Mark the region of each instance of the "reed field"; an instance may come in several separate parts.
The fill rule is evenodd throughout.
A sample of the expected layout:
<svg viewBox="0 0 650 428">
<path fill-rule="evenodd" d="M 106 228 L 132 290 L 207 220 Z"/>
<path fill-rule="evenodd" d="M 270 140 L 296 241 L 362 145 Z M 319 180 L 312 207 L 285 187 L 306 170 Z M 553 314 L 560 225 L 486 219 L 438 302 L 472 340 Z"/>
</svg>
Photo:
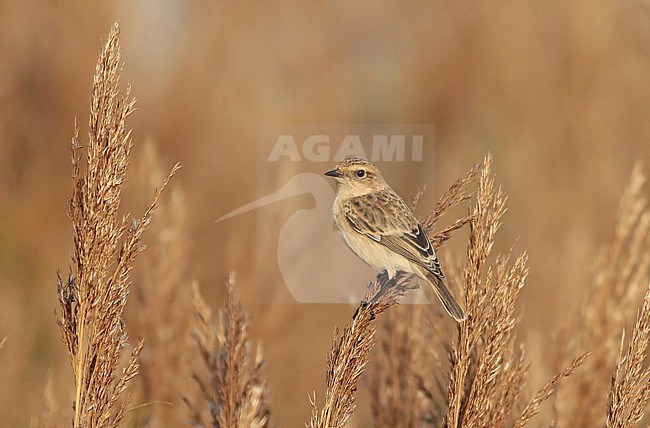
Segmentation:
<svg viewBox="0 0 650 428">
<path fill-rule="evenodd" d="M 647 356 L 650 337 L 650 87 L 650 5 L 643 2 L 568 1 L 463 3 L 450 1 L 404 3 L 194 2 L 0 2 L 0 418 L 1 427 L 538 427 L 649 427 L 650 369 Z M 315 271 L 306 261 L 333 258 L 322 239 L 296 235 L 287 225 L 295 213 L 316 212 L 320 202 L 294 192 L 283 207 L 263 193 L 306 176 L 296 162 L 278 163 L 270 179 L 259 169 L 261 129 L 269 125 L 299 130 L 320 125 L 430 125 L 436 131 L 422 161 L 382 163 L 388 182 L 410 203 L 436 248 L 450 288 L 468 315 L 458 324 L 438 304 L 411 304 L 420 284 L 402 272 L 388 288 L 386 274 L 348 268 Z M 282 238 L 296 251 L 292 267 L 304 283 L 331 282 L 332 297 L 341 290 L 355 290 L 348 304 L 293 300 L 281 255 Z M 331 157 L 308 164 L 319 174 L 335 166 Z M 271 200 L 255 213 L 246 208 L 254 201 Z M 344 259 L 356 257 L 341 245 Z"/>
</svg>

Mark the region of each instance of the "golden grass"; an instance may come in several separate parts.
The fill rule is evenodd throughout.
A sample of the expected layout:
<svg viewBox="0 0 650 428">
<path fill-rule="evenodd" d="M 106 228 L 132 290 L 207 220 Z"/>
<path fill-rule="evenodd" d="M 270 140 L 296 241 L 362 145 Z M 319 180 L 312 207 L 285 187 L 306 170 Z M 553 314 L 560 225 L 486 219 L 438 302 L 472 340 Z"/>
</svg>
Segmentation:
<svg viewBox="0 0 650 428">
<path fill-rule="evenodd" d="M 571 375 L 587 356 L 579 356 L 565 369 L 551 379 L 527 403 L 524 394 L 529 367 L 525 357 L 525 346 L 516 340 L 514 329 L 516 325 L 515 303 L 527 275 L 526 256 L 522 254 L 510 263 L 510 256 L 498 256 L 489 264 L 495 237 L 505 210 L 505 198 L 500 189 L 495 188 L 491 167 L 491 156 L 487 156 L 482 166 L 474 205 L 467 218 L 470 222 L 470 233 L 466 257 L 460 270 L 452 263 L 448 271 L 451 284 L 464 291 L 467 320 L 451 329 L 444 316 L 437 312 L 425 317 L 422 308 L 415 308 L 410 318 L 404 316 L 404 311 L 387 319 L 383 330 L 385 343 L 380 349 L 379 363 L 372 381 L 373 414 L 376 427 L 411 427 L 425 425 L 450 427 L 471 426 L 524 426 L 537 412 L 540 404 L 548 398 L 561 378 Z M 403 409 L 411 409 L 408 415 L 403 415 Z"/>
<path fill-rule="evenodd" d="M 607 417 L 607 427 L 625 427 L 634 426 L 642 420 L 650 393 L 650 369 L 644 363 L 647 357 L 647 349 L 650 338 L 650 289 L 645 296 L 643 306 L 639 312 L 631 338 L 626 349 L 624 345 L 626 334 L 622 334 L 620 350 L 609 396 L 609 403 Z"/>
<path fill-rule="evenodd" d="M 607 395 L 602 391 L 610 391 L 612 374 L 615 370 L 617 358 L 623 358 L 619 352 L 621 344 L 621 331 L 634 317 L 650 282 L 650 216 L 644 191 L 645 177 L 640 165 L 636 165 L 631 174 L 630 183 L 622 195 L 611 241 L 596 260 L 594 278 L 586 293 L 577 316 L 573 316 L 561 332 L 560 340 L 564 345 L 557 354 L 561 356 L 574 352 L 590 352 L 591 356 L 585 363 L 585 370 L 578 374 L 574 380 L 561 386 L 554 408 L 556 426 L 604 426 L 607 406 Z M 634 391 L 627 390 L 628 395 Z"/>
<path fill-rule="evenodd" d="M 498 257 L 494 267 L 485 268 L 494 243 L 494 236 L 499 228 L 501 217 L 505 211 L 505 198 L 500 189 L 494 189 L 494 179 L 490 176 L 491 157 L 487 157 L 482 169 L 473 213 L 475 217 L 471 224 L 470 235 L 467 251 L 467 261 L 463 269 L 463 283 L 468 320 L 460 325 L 457 343 L 453 347 L 449 389 L 450 402 L 446 418 L 447 425 L 451 427 L 464 426 L 501 426 L 514 403 L 512 398 L 517 396 L 521 388 L 523 364 L 515 351 L 512 330 L 515 324 L 514 315 L 514 304 L 528 272 L 526 254 L 519 256 L 510 267 L 508 257 Z M 511 388 L 513 393 L 505 394 Z"/>
<path fill-rule="evenodd" d="M 130 273 L 137 255 L 143 250 L 142 235 L 149 226 L 162 191 L 175 171 L 176 166 L 155 193 L 152 201 L 141 218 L 132 220 L 128 216 L 120 217 L 118 212 L 132 145 L 131 134 L 126 127 L 126 119 L 133 110 L 134 102 L 130 97 L 128 87 L 124 93 L 120 88 L 121 58 L 119 39 L 119 28 L 116 24 L 112 29 L 97 62 L 92 91 L 89 128 L 84 171 L 82 171 L 82 145 L 77 126 L 72 141 L 73 193 L 68 206 L 68 213 L 73 225 L 74 247 L 71 270 L 66 279 L 58 274 L 58 291 L 60 306 L 58 322 L 71 362 L 75 383 L 73 427 L 96 427 L 117 426 L 122 419 L 128 401 L 127 386 L 139 369 L 138 357 L 144 344 L 141 339 L 133 347 L 125 367 L 120 368 L 123 349 L 128 346 L 128 336 L 124 326 L 123 315 L 130 287 Z"/>
<path fill-rule="evenodd" d="M 149 235 L 151 251 L 147 251 L 140 256 L 138 265 L 133 274 L 132 299 L 126 310 L 126 321 L 132 334 L 145 339 L 146 345 L 140 354 L 139 374 L 134 381 L 132 400 L 140 404 L 128 414 L 131 424 L 140 427 L 178 426 L 185 424 L 188 418 L 184 412 L 178 410 L 183 408 L 182 398 L 192 385 L 190 361 L 187 351 L 193 344 L 191 336 L 193 304 L 191 293 L 187 292 L 186 274 L 190 259 L 189 244 L 185 238 L 187 213 L 185 195 L 178 185 L 170 187 L 166 198 L 161 202 Z M 160 154 L 154 142 L 147 139 L 141 160 L 134 164 L 131 171 L 138 186 L 137 197 L 140 201 L 152 192 L 165 175 Z"/>
<path fill-rule="evenodd" d="M 465 426 L 522 427 L 530 424 L 543 402 L 556 392 L 551 425 L 564 427 L 587 426 L 632 427 L 642 422 L 650 391 L 650 370 L 645 363 L 650 332 L 650 214 L 644 194 L 645 176 L 639 165 L 633 170 L 630 184 L 622 196 L 612 241 L 597 260 L 592 287 L 588 289 L 578 315 L 568 320 L 561 337 L 563 345 L 548 357 L 557 372 L 529 399 L 526 388 L 530 370 L 524 343 L 514 334 L 518 323 L 516 303 L 529 272 L 527 255 L 494 255 L 495 238 L 504 218 L 506 198 L 495 183 L 489 154 L 480 168 L 475 166 L 444 193 L 436 207 L 423 222 L 437 248 L 446 242 L 453 232 L 469 224 L 469 237 L 465 257 L 446 263 L 450 286 L 463 295 L 468 320 L 454 325 L 436 307 L 399 307 L 399 298 L 418 286 L 402 273 L 392 287 L 386 287 L 386 277 L 380 274 L 369 283 L 365 298 L 347 327 L 336 331 L 327 359 L 324 400 L 320 407 L 314 392 L 309 427 L 348 427 L 357 408 L 359 382 L 369 370 L 372 420 L 378 427 Z M 73 193 L 68 207 L 73 226 L 74 249 L 69 277 L 58 276 L 59 313 L 57 319 L 72 367 L 74 380 L 72 417 L 63 416 L 50 379 L 45 389 L 45 405 L 39 426 L 55 426 L 64 420 L 76 427 L 124 426 L 126 409 L 133 413 L 132 424 L 158 426 L 173 420 L 203 427 L 264 427 L 270 424 L 271 409 L 260 351 L 252 352 L 248 316 L 234 290 L 232 276 L 225 285 L 226 300 L 217 318 L 194 284 L 191 307 L 188 282 L 183 272 L 189 262 L 186 250 L 173 244 L 184 239 L 182 197 L 164 208 L 172 213 L 169 228 L 159 232 L 158 252 L 139 280 L 133 324 L 145 338 L 152 338 L 149 356 L 141 339 L 124 355 L 129 345 L 125 325 L 125 311 L 131 287 L 131 272 L 137 255 L 145 248 L 141 237 L 150 224 L 162 191 L 177 168 L 164 179 L 141 218 L 134 220 L 118 215 L 133 141 L 124 121 L 134 108 L 128 91 L 119 87 L 121 68 L 118 25 L 113 28 L 97 62 L 91 102 L 90 128 L 84 163 L 78 126 L 72 141 Z M 471 199 L 470 212 L 435 234 L 432 229 L 446 212 Z M 128 386 L 136 387 L 137 406 L 129 407 Z M 627 342 L 624 328 L 636 315 L 636 322 Z M 190 392 L 189 379 L 197 384 L 201 394 Z M 472 198 L 469 191 L 478 174 L 478 188 Z M 182 395 L 190 416 L 178 404 Z M 413 199 L 414 206 L 422 196 L 421 191 Z M 381 345 L 375 347 L 379 330 Z"/>
<path fill-rule="evenodd" d="M 49 427 L 53 428 L 69 424 L 63 415 L 60 403 L 55 394 L 54 389 L 54 384 L 55 380 L 52 372 L 49 372 L 46 381 L 44 389 L 42 413 L 33 417 L 31 421 L 31 427 Z"/>
<path fill-rule="evenodd" d="M 198 384 L 202 393 L 203 403 L 185 399 L 191 414 L 190 425 L 200 427 L 242 427 L 259 428 L 268 426 L 270 412 L 267 402 L 267 386 L 261 374 L 263 362 L 259 348 L 253 361 L 249 358 L 250 350 L 247 316 L 234 292 L 234 281 L 231 275 L 226 284 L 227 297 L 218 324 L 198 290 L 198 286 L 194 284 L 194 303 L 196 323 L 193 335 L 207 375 L 192 374 Z"/>
</svg>

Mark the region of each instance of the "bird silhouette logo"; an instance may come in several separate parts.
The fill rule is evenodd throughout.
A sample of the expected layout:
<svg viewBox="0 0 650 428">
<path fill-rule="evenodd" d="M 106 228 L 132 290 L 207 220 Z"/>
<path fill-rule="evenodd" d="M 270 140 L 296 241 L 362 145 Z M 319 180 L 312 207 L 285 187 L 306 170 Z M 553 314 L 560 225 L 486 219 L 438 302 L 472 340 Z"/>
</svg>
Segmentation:
<svg viewBox="0 0 650 428">
<path fill-rule="evenodd" d="M 270 194 L 263 196 L 220 217 L 216 222 L 221 222 L 252 211 L 258 211 L 258 225 L 264 223 L 266 207 L 279 203 L 285 203 L 301 195 L 310 195 L 313 202 L 309 208 L 297 207 L 279 229 L 277 244 L 277 261 L 279 270 L 286 287 L 297 303 L 351 303 L 358 302 L 364 291 L 364 285 L 373 275 L 373 271 L 351 254 L 342 242 L 333 225 L 331 210 L 334 194 L 332 187 L 322 175 L 308 172 L 302 172 L 295 175 L 277 190 Z"/>
</svg>

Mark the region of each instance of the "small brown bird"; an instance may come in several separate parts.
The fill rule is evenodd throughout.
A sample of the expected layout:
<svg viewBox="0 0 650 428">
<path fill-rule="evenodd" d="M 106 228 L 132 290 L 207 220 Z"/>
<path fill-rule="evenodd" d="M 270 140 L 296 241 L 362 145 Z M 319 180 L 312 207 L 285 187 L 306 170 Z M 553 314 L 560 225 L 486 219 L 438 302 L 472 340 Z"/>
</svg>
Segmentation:
<svg viewBox="0 0 650 428">
<path fill-rule="evenodd" d="M 334 218 L 344 242 L 356 255 L 373 268 L 377 270 L 386 270 L 389 280 L 393 280 L 398 270 L 416 275 L 429 283 L 449 314 L 458 321 L 462 321 L 466 316 L 444 283 L 444 277 L 434 250 L 427 233 L 423 229 L 412 212 L 402 199 L 390 188 L 379 171 L 372 163 L 357 157 L 347 157 L 337 165 L 336 169 L 326 172 L 326 176 L 333 177 L 337 182 L 337 192 L 333 207 Z"/>
</svg>

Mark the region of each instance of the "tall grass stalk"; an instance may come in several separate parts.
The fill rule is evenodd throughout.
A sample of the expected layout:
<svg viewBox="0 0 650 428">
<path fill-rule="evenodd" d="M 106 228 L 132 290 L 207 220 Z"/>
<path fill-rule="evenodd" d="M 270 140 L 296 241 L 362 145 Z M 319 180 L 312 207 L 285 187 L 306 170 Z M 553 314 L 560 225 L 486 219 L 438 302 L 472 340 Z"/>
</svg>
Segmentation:
<svg viewBox="0 0 650 428">
<path fill-rule="evenodd" d="M 132 145 L 131 131 L 126 128 L 126 120 L 135 106 L 128 87 L 124 91 L 120 88 L 121 60 L 119 26 L 115 23 L 99 56 L 93 81 L 88 138 L 84 152 L 77 125 L 72 140 L 73 192 L 68 207 L 68 214 L 72 222 L 74 235 L 74 248 L 70 272 L 66 278 L 58 274 L 58 292 L 60 307 L 58 322 L 71 362 L 75 386 L 73 416 L 73 427 L 116 427 L 123 417 L 128 398 L 125 394 L 128 383 L 138 372 L 138 358 L 144 342 L 139 341 L 134 345 L 125 366 L 120 370 L 122 351 L 128 345 L 128 335 L 123 324 L 123 314 L 130 288 L 130 273 L 136 257 L 145 248 L 141 237 L 149 225 L 162 191 L 177 168 L 176 166 L 154 193 L 153 200 L 140 218 L 131 220 L 128 215 L 122 216 L 118 213 Z"/>
<path fill-rule="evenodd" d="M 638 314 L 635 326 L 628 344 L 624 346 L 626 333 L 622 333 L 620 350 L 612 380 L 612 386 L 609 396 L 609 402 L 607 416 L 607 428 L 622 427 L 633 427 L 642 420 L 650 394 L 650 369 L 644 363 L 647 357 L 647 350 L 650 338 L 650 287 L 645 296 L 643 304 Z"/>
<path fill-rule="evenodd" d="M 126 318 L 131 334 L 141 336 L 147 343 L 140 355 L 139 375 L 134 379 L 132 399 L 137 408 L 130 412 L 127 421 L 138 428 L 186 425 L 187 416 L 183 409 L 182 398 L 194 385 L 191 375 L 191 357 L 194 343 L 190 336 L 192 325 L 193 297 L 187 275 L 189 269 L 190 251 L 186 219 L 187 215 L 187 205 L 184 192 L 177 180 L 169 189 L 156 214 L 156 221 L 149 232 L 150 250 L 141 255 L 133 275 L 134 284 Z M 144 142 L 142 154 L 132 166 L 130 173 L 138 185 L 137 200 L 141 200 L 153 190 L 166 174 L 160 154 L 154 141 L 149 139 Z"/>
<path fill-rule="evenodd" d="M 650 214 L 645 187 L 646 177 L 639 163 L 632 170 L 629 184 L 622 193 L 614 228 L 610 241 L 595 260 L 593 279 L 588 284 L 579 310 L 571 312 L 559 339 L 564 345 L 559 351 L 559 355 L 588 351 L 592 354 L 585 364 L 585 370 L 578 374 L 573 381 L 561 385 L 554 407 L 554 416 L 557 426 L 601 426 L 619 420 L 620 412 L 615 411 L 621 403 L 630 402 L 622 395 L 629 394 L 634 395 L 633 401 L 646 401 L 639 389 L 612 385 L 612 375 L 620 369 L 620 364 L 627 364 L 621 348 L 621 331 L 635 316 L 650 282 Z M 642 351 L 642 343 L 636 343 L 630 351 L 634 354 Z M 641 324 L 635 341 L 644 340 L 641 333 L 645 327 Z M 609 405 L 607 391 L 613 389 Z M 624 377 L 619 373 L 617 382 L 623 382 Z M 609 406 L 610 417 L 606 414 Z"/>
<path fill-rule="evenodd" d="M 492 257 L 491 253 L 505 208 L 506 199 L 501 190 L 495 187 L 491 165 L 493 159 L 488 155 L 483 162 L 474 203 L 468 215 L 459 221 L 469 221 L 470 231 L 466 260 L 461 261 L 462 267 L 447 259 L 448 285 L 464 292 L 467 320 L 453 327 L 441 312 L 427 308 L 408 308 L 412 316 L 406 316 L 404 311 L 394 311 L 385 318 L 382 330 L 382 345 L 379 349 L 371 393 L 375 425 L 381 427 L 414 427 L 429 424 L 436 427 L 487 426 L 491 427 L 524 426 L 538 411 L 540 404 L 551 395 L 560 379 L 571 375 L 584 361 L 587 355 L 583 354 L 552 378 L 527 403 L 523 393 L 528 375 L 525 346 L 517 341 L 514 332 L 516 321 L 515 303 L 527 276 L 527 258 L 525 254 L 512 259 L 511 255 Z"/>
<path fill-rule="evenodd" d="M 270 415 L 266 382 L 261 372 L 263 364 L 261 349 L 257 350 L 252 360 L 251 344 L 248 335 L 248 317 L 234 290 L 234 280 L 231 274 L 226 284 L 226 300 L 217 320 L 201 295 L 197 285 L 193 285 L 194 295 L 195 326 L 193 336 L 204 368 L 194 372 L 193 377 L 200 388 L 202 395 L 202 402 L 197 402 L 187 397 L 183 398 L 191 413 L 190 424 L 195 427 L 232 428 L 263 428 L 268 426 Z"/>
</svg>

